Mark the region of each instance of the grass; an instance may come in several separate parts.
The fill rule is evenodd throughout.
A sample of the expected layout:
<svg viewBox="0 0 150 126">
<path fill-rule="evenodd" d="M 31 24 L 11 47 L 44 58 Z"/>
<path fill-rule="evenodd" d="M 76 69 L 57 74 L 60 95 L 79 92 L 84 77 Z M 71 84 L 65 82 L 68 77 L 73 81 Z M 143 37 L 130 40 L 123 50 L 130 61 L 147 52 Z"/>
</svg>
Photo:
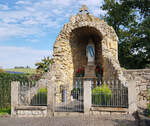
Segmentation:
<svg viewBox="0 0 150 126">
<path fill-rule="evenodd" d="M 4 109 L 0 109 L 0 116 L 10 114 L 11 113 L 11 109 L 10 108 L 6 108 Z"/>
<path fill-rule="evenodd" d="M 10 71 L 19 72 L 23 72 L 29 74 L 35 74 L 36 73 L 36 69 L 30 68 L 23 68 L 21 69 L 5 69 L 5 71 Z"/>
</svg>

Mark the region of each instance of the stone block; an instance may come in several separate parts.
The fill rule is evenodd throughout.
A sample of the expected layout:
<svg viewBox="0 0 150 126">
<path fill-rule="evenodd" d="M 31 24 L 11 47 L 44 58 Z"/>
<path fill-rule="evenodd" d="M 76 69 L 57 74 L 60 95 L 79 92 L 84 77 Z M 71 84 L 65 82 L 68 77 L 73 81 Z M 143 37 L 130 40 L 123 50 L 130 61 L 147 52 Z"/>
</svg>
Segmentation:
<svg viewBox="0 0 150 126">
<path fill-rule="evenodd" d="M 140 91 L 147 90 L 146 85 L 142 85 L 141 87 L 140 85 Z"/>
<path fill-rule="evenodd" d="M 19 84 L 21 83 L 17 82 L 11 82 L 11 116 L 15 116 L 17 114 L 15 108 L 16 107 L 17 107 L 19 103 L 18 98 L 19 100 L 18 95 L 19 97 L 18 93 L 19 89 Z"/>
<path fill-rule="evenodd" d="M 136 96 L 136 84 L 135 80 L 131 80 L 127 83 L 129 83 L 128 86 L 128 95 L 129 109 L 129 114 L 133 114 L 137 109 Z"/>
<path fill-rule="evenodd" d="M 90 113 L 91 103 L 92 100 L 91 95 L 91 80 L 84 80 L 84 95 L 83 93 L 84 97 L 84 112 L 85 114 L 89 114 Z"/>
<path fill-rule="evenodd" d="M 110 112 L 101 112 L 101 115 L 110 115 Z"/>
<path fill-rule="evenodd" d="M 89 65 L 85 67 L 85 77 L 96 77 L 95 72 L 95 65 Z"/>
</svg>

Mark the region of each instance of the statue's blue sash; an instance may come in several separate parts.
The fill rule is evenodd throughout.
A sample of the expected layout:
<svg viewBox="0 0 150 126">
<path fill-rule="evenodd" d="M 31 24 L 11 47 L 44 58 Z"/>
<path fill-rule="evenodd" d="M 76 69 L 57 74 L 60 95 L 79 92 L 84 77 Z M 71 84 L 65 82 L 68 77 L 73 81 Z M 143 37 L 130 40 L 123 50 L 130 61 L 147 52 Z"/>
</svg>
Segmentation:
<svg viewBox="0 0 150 126">
<path fill-rule="evenodd" d="M 89 52 L 91 57 L 94 57 L 95 55 L 94 49 L 92 45 L 91 47 L 89 44 L 88 49 Z"/>
</svg>

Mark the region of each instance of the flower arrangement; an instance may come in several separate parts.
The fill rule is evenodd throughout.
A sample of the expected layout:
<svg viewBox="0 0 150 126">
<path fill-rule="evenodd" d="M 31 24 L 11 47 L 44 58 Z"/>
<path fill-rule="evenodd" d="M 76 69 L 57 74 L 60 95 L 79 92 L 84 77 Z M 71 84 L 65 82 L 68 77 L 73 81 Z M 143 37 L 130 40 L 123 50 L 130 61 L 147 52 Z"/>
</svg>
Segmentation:
<svg viewBox="0 0 150 126">
<path fill-rule="evenodd" d="M 99 65 L 97 65 L 95 70 L 96 76 L 102 75 L 100 76 L 102 76 L 103 72 L 103 67 L 102 67 Z"/>
<path fill-rule="evenodd" d="M 78 69 L 76 73 L 76 76 L 79 77 L 83 77 L 85 72 L 85 68 L 83 67 L 82 67 Z"/>
</svg>

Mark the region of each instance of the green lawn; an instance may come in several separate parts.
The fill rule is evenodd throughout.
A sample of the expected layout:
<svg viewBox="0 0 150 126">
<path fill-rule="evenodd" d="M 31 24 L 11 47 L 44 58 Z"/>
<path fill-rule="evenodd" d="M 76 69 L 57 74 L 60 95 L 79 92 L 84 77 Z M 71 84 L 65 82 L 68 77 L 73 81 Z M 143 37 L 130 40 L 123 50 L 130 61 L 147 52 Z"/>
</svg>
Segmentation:
<svg viewBox="0 0 150 126">
<path fill-rule="evenodd" d="M 5 69 L 5 71 L 11 71 L 18 72 L 22 72 L 30 74 L 35 74 L 36 73 L 36 69 L 30 68 L 23 68 L 21 69 Z"/>
</svg>

